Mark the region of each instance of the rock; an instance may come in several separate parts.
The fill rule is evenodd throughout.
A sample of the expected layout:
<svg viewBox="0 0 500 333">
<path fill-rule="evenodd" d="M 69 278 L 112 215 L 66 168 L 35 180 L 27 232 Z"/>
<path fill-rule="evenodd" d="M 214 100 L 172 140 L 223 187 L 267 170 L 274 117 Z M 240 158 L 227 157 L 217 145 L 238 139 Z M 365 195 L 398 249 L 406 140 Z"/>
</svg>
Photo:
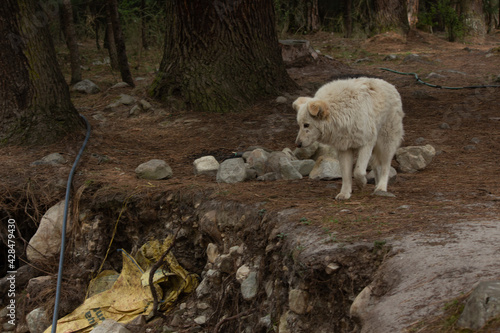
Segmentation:
<svg viewBox="0 0 500 333">
<path fill-rule="evenodd" d="M 82 93 L 91 94 L 95 94 L 100 92 L 100 88 L 94 83 L 90 80 L 86 79 L 77 83 L 73 86 L 72 90 L 75 91 Z"/>
<path fill-rule="evenodd" d="M 341 267 L 336 263 L 329 263 L 325 268 L 325 272 L 329 275 L 330 275 L 339 269 Z"/>
<path fill-rule="evenodd" d="M 135 103 L 135 98 L 132 96 L 125 94 L 120 94 L 120 99 L 118 99 L 116 103 L 122 104 L 125 105 L 130 105 L 134 103 Z"/>
<path fill-rule="evenodd" d="M 288 158 L 287 154 L 283 152 L 279 152 L 275 151 L 270 153 L 268 159 L 267 158 L 265 169 L 266 173 L 269 172 L 275 172 L 279 174 L 280 174 L 280 159 L 283 158 Z"/>
<path fill-rule="evenodd" d="M 279 174 L 274 172 L 270 172 L 258 177 L 257 180 L 260 181 L 272 181 L 276 180 L 280 178 Z"/>
<path fill-rule="evenodd" d="M 481 140 L 479 139 L 480 138 L 474 137 L 469 141 L 474 144 L 479 144 Z"/>
<path fill-rule="evenodd" d="M 388 61 L 397 60 L 398 58 L 398 56 L 394 54 L 390 54 L 386 56 L 383 59 L 383 61 Z"/>
<path fill-rule="evenodd" d="M 246 175 L 245 180 L 254 180 L 259 176 L 257 170 L 256 170 L 252 168 L 248 168 L 247 166 L 246 171 Z"/>
<path fill-rule="evenodd" d="M 293 289 L 289 291 L 289 309 L 297 314 L 306 314 L 308 311 L 309 303 L 308 305 L 309 299 L 309 295 L 306 291 L 298 289 Z"/>
<path fill-rule="evenodd" d="M 392 184 L 396 181 L 397 177 L 397 170 L 392 167 L 390 167 L 389 178 L 388 184 Z M 366 179 L 367 177 L 367 183 L 371 184 L 375 184 L 375 180 L 374 171 L 372 170 L 367 174 Z"/>
<path fill-rule="evenodd" d="M 0 295 L 6 295 L 11 286 L 13 281 L 15 280 L 15 285 L 16 289 L 21 290 L 27 285 L 30 280 L 40 275 L 41 274 L 40 270 L 36 269 L 30 265 L 26 264 L 17 268 L 16 273 L 11 273 L 7 275 L 0 279 Z M 0 322 L 1 320 L 1 314 L 0 316 Z M 12 278 L 14 275 L 15 279 Z"/>
<path fill-rule="evenodd" d="M 292 165 L 290 160 L 288 158 L 282 157 L 279 162 L 280 168 L 280 173 L 283 179 L 290 180 L 302 179 L 302 176 L 300 172 Z"/>
<path fill-rule="evenodd" d="M 59 153 L 53 153 L 46 156 L 45 156 L 40 160 L 31 163 L 32 166 L 41 165 L 58 165 L 66 163 L 66 161 L 64 157 Z"/>
<path fill-rule="evenodd" d="M 65 201 L 60 201 L 60 202 L 48 209 L 41 219 L 40 224 L 34 236 L 30 239 L 29 244 L 26 250 L 27 257 L 30 262 L 35 262 L 43 260 L 45 258 L 49 258 L 59 253 L 60 249 Z M 66 234 L 71 230 L 71 222 L 68 215 Z"/>
<path fill-rule="evenodd" d="M 30 333 L 43 333 L 51 324 L 51 322 L 47 316 L 46 311 L 42 308 L 36 308 L 28 314 L 26 316 L 26 320 Z"/>
<path fill-rule="evenodd" d="M 310 173 L 308 177 L 312 179 L 323 180 L 328 180 L 337 179 L 342 177 L 341 172 L 340 165 L 338 160 L 331 157 L 325 156 L 321 156 L 316 162 L 314 167 Z"/>
<path fill-rule="evenodd" d="M 249 165 L 252 168 L 256 170 L 259 176 L 264 174 L 265 172 L 266 167 L 266 163 L 269 157 L 269 153 L 265 151 L 265 150 L 261 148 L 257 148 L 250 152 L 247 156 L 246 161 Z"/>
<path fill-rule="evenodd" d="M 250 267 L 247 265 L 241 265 L 243 266 L 239 267 L 236 273 L 236 280 L 241 283 L 246 279 L 247 279 L 250 273 Z"/>
<path fill-rule="evenodd" d="M 412 146 L 399 148 L 396 153 L 396 159 L 400 165 L 400 169 L 402 172 L 411 173 L 421 170 L 427 167 L 432 160 L 436 153 L 434 147 L 430 145 L 424 146 Z"/>
<path fill-rule="evenodd" d="M 217 245 L 213 243 L 208 243 L 207 250 L 206 249 L 208 262 L 213 263 L 215 263 L 216 260 L 219 255 L 219 251 Z"/>
<path fill-rule="evenodd" d="M 289 67 L 302 65 L 303 63 L 317 58 L 318 54 L 313 50 L 308 40 L 279 40 L 279 44 L 281 47 L 282 53 L 282 57 L 285 64 Z"/>
<path fill-rule="evenodd" d="M 193 162 L 194 168 L 194 174 L 197 175 L 201 175 L 216 176 L 220 165 L 218 161 L 216 160 L 214 156 L 204 156 L 197 159 Z"/>
<path fill-rule="evenodd" d="M 294 151 L 294 155 L 300 160 L 307 159 L 311 159 L 312 157 L 316 152 L 319 147 L 319 143 L 318 142 L 314 142 L 313 144 L 306 148 L 296 148 Z"/>
<path fill-rule="evenodd" d="M 368 310 L 372 300 L 372 285 L 368 285 L 358 294 L 351 305 L 350 310 L 350 316 L 357 319 L 362 325 L 364 324 L 363 319 L 367 316 Z"/>
<path fill-rule="evenodd" d="M 130 87 L 130 85 L 128 83 L 124 82 L 119 82 L 117 83 L 111 87 L 111 89 L 115 89 L 120 88 Z"/>
<path fill-rule="evenodd" d="M 276 98 L 275 102 L 279 104 L 283 104 L 288 102 L 286 101 L 288 101 L 286 97 L 282 96 L 280 96 Z"/>
<path fill-rule="evenodd" d="M 427 100 L 437 100 L 437 98 L 429 94 L 429 92 L 422 90 L 415 90 L 413 91 L 412 92 L 412 97 L 416 98 L 414 99 Z"/>
<path fill-rule="evenodd" d="M 421 145 L 426 141 L 425 138 L 421 137 L 420 137 L 416 139 L 415 142 L 416 145 Z"/>
<path fill-rule="evenodd" d="M 130 111 L 129 110 L 129 115 L 131 116 L 135 116 L 140 114 L 141 113 L 141 109 L 138 105 L 134 105 Z"/>
<path fill-rule="evenodd" d="M 139 106 L 143 109 L 141 110 L 147 111 L 151 109 L 152 109 L 152 105 L 147 101 L 143 99 L 139 101 Z"/>
<path fill-rule="evenodd" d="M 102 323 L 95 327 L 90 333 L 130 333 L 131 331 L 126 328 L 122 325 L 114 320 L 110 319 L 105 319 Z"/>
<path fill-rule="evenodd" d="M 412 62 L 417 62 L 425 64 L 433 64 L 433 61 L 432 61 L 426 57 L 421 56 L 417 54 L 413 54 L 406 56 L 403 60 L 403 62 L 404 64 Z"/>
<path fill-rule="evenodd" d="M 293 167 L 303 176 L 308 176 L 314 167 L 315 163 L 315 161 L 311 159 L 307 159 L 305 160 L 298 160 L 292 161 L 290 162 Z"/>
<path fill-rule="evenodd" d="M 165 161 L 156 159 L 149 160 L 151 161 L 143 163 L 136 168 L 135 172 L 138 178 L 153 180 L 158 180 L 171 178 L 173 175 L 172 169 Z"/>
<path fill-rule="evenodd" d="M 451 128 L 449 124 L 447 123 L 441 123 L 439 127 L 442 129 L 449 129 Z"/>
<path fill-rule="evenodd" d="M 199 325 L 202 325 L 206 323 L 207 321 L 207 320 L 206 316 L 202 315 L 203 316 L 200 316 L 194 319 L 194 322 Z"/>
<path fill-rule="evenodd" d="M 216 177 L 217 182 L 221 183 L 235 183 L 243 181 L 246 179 L 246 167 L 243 158 L 234 158 L 232 159 L 228 159 L 221 163 Z"/>
<path fill-rule="evenodd" d="M 257 295 L 258 287 L 257 273 L 255 272 L 250 272 L 248 276 L 241 284 L 241 292 L 244 299 L 248 301 L 251 300 Z"/>
<path fill-rule="evenodd" d="M 14 324 L 8 323 L 10 322 L 6 322 L 2 324 L 2 332 L 5 333 L 14 332 L 15 328 L 16 330 L 16 325 Z"/>
<path fill-rule="evenodd" d="M 234 273 L 235 268 L 235 264 L 234 260 L 231 256 L 227 254 L 224 254 L 219 257 L 218 266 L 221 272 L 225 273 L 230 274 Z"/>
<path fill-rule="evenodd" d="M 438 78 L 446 78 L 446 76 L 440 74 L 434 73 L 436 72 L 432 72 L 428 74 L 426 78 L 429 79 L 436 78 L 440 79 Z"/>
<path fill-rule="evenodd" d="M 282 151 L 290 161 L 297 160 L 297 158 L 294 154 L 292 150 L 289 148 L 284 148 Z"/>
<path fill-rule="evenodd" d="M 475 288 L 468 298 L 463 311 L 457 323 L 458 327 L 476 330 L 481 328 L 491 319 L 500 315 L 500 281 L 481 281 Z"/>
</svg>

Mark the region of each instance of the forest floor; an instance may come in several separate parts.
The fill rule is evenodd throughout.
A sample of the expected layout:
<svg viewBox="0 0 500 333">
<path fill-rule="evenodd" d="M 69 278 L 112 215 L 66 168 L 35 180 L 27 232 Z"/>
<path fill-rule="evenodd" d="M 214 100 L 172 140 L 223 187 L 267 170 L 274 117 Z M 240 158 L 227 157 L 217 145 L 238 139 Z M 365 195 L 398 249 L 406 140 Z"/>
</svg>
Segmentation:
<svg viewBox="0 0 500 333">
<path fill-rule="evenodd" d="M 149 98 L 148 89 L 154 78 L 161 56 L 161 50 L 150 50 L 142 54 L 132 53 L 130 59 L 133 76 L 142 78 L 135 88 L 109 89 L 121 79 L 106 66 L 92 63 L 106 57 L 105 50 L 97 51 L 93 42 L 84 43 L 82 49 L 85 61 L 84 77 L 96 83 L 103 92 L 93 95 L 72 94 L 75 106 L 91 122 L 92 134 L 75 176 L 75 189 L 87 181 L 112 191 L 131 192 L 140 187 L 156 187 L 166 190 L 188 189 L 212 192 L 212 198 L 247 203 L 260 203 L 268 212 L 294 208 L 297 223 L 304 222 L 334 232 L 339 242 L 376 241 L 401 238 L 415 232 L 447 234 L 449 225 L 465 221 L 492 219 L 500 217 L 500 129 L 500 88 L 484 88 L 453 90 L 432 88 L 418 83 L 412 75 L 402 75 L 379 69 L 383 67 L 402 72 L 416 72 L 423 81 L 443 86 L 500 85 L 500 33 L 490 35 L 484 40 L 465 43 L 449 43 L 443 37 L 415 31 L 405 40 L 393 34 L 379 35 L 367 40 L 345 39 L 330 33 L 320 32 L 299 38 L 310 40 L 313 48 L 320 51 L 319 59 L 298 68 L 289 68 L 289 74 L 301 88 L 287 93 L 288 103 L 278 104 L 274 98 L 262 101 L 240 113 L 215 114 L 176 110 Z M 361 191 L 354 190 L 351 200 L 339 202 L 333 199 L 340 189 L 341 181 L 315 181 L 307 178 L 293 181 L 280 180 L 267 182 L 249 181 L 236 184 L 218 184 L 213 177 L 193 175 L 193 161 L 199 157 L 210 154 L 222 159 L 253 145 L 275 150 L 293 149 L 298 128 L 291 104 L 306 89 L 312 94 L 333 76 L 350 73 L 377 76 L 395 85 L 403 99 L 405 139 L 402 146 L 431 144 L 438 153 L 426 170 L 410 174 L 399 173 L 396 182 L 388 187 L 396 198 L 372 196 L 373 184 Z M 45 184 L 64 182 L 84 138 L 41 147 L 9 147 L 0 149 L 0 175 L 7 192 L 18 186 L 29 192 L 31 184 L 41 184 L 31 196 L 46 205 L 60 201 L 64 188 Z M 170 180 L 150 181 L 137 179 L 134 170 L 140 164 L 151 159 L 163 159 L 172 167 L 174 176 Z M 109 112 L 104 108 L 118 98 L 121 93 L 151 102 L 154 110 L 129 117 L 130 106 L 122 106 Z M 29 166 L 32 162 L 54 152 L 60 152 L 68 161 L 64 166 Z M 407 59 L 410 54 L 419 54 L 419 59 Z M 67 51 L 60 51 L 59 56 L 65 60 Z M 384 60 L 390 54 L 398 56 L 393 60 Z M 450 128 L 442 128 L 445 122 Z"/>
</svg>

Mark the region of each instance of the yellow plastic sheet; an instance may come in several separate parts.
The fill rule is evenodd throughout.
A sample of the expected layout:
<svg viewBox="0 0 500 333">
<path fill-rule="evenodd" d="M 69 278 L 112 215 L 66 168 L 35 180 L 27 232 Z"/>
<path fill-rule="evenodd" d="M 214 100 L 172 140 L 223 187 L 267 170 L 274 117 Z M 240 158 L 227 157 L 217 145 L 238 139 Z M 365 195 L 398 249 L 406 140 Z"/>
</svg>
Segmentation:
<svg viewBox="0 0 500 333">
<path fill-rule="evenodd" d="M 113 284 L 110 289 L 100 292 L 86 299 L 84 303 L 67 316 L 58 320 L 56 333 L 83 332 L 89 332 L 96 326 L 106 319 L 112 319 L 124 324 L 129 322 L 140 315 L 149 315 L 153 310 L 153 299 L 149 285 L 149 275 L 152 265 L 158 261 L 163 253 L 169 248 L 173 239 L 169 237 L 162 243 L 156 240 L 151 241 L 143 245 L 136 256 L 137 261 L 124 251 L 122 256 L 123 260 L 123 267 L 119 276 Z M 157 270 L 153 279 L 153 283 L 160 299 L 160 311 L 168 311 L 181 293 L 190 293 L 199 285 L 196 275 L 190 274 L 179 265 L 173 254 L 169 252 L 165 259 L 166 263 L 163 267 Z M 95 280 L 103 277 L 100 275 L 91 282 L 91 286 Z M 52 332 L 50 326 L 44 333 Z M 165 298 L 161 291 L 165 290 Z M 109 275 L 107 272 L 104 276 Z"/>
</svg>

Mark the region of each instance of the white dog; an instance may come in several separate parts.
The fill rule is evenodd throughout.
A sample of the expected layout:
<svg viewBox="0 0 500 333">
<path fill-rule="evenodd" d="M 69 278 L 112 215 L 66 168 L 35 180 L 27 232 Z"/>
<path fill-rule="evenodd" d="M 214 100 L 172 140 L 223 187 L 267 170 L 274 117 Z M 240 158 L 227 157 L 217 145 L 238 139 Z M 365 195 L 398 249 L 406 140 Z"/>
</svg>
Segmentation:
<svg viewBox="0 0 500 333">
<path fill-rule="evenodd" d="M 366 185 L 366 170 L 369 162 L 374 171 L 376 185 L 374 194 L 382 195 L 386 193 L 389 176 L 391 161 L 402 140 L 404 132 L 402 122 L 404 114 L 400 95 L 394 86 L 380 79 L 363 78 L 337 80 L 326 84 L 319 89 L 313 98 L 307 97 L 300 97 L 292 104 L 297 113 L 297 120 L 300 127 L 296 142 L 297 147 L 306 147 L 317 141 L 321 143 L 332 145 L 337 151 L 342 173 L 342 187 L 340 193 L 336 196 L 336 200 L 346 200 L 351 197 L 352 189 L 352 173 L 354 157 L 354 152 L 358 153 L 354 174 L 356 185 L 361 188 Z"/>
</svg>

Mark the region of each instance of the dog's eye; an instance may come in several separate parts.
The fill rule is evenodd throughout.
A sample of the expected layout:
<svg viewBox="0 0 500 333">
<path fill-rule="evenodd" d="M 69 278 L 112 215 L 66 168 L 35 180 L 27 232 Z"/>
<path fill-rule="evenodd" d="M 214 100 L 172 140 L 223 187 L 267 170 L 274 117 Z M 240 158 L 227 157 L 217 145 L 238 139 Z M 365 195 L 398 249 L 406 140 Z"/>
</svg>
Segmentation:
<svg viewBox="0 0 500 333">
<path fill-rule="evenodd" d="M 308 128 L 310 125 L 306 123 L 306 124 L 303 125 L 304 128 Z"/>
</svg>

